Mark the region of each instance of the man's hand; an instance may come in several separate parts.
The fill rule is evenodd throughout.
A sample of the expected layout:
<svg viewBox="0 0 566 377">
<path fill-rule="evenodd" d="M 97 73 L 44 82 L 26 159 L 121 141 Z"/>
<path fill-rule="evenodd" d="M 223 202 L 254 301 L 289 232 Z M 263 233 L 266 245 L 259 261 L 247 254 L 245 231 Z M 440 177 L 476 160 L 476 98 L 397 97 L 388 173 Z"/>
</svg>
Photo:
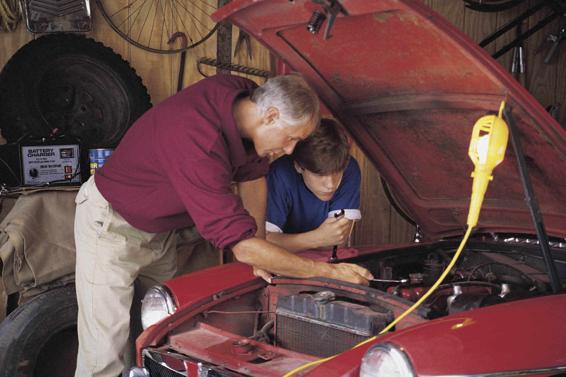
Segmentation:
<svg viewBox="0 0 566 377">
<path fill-rule="evenodd" d="M 272 274 L 266 271 L 256 267 L 252 266 L 253 268 L 253 272 L 254 276 L 262 278 L 264 280 L 270 284 L 271 284 L 271 280 L 273 276 Z"/>
<path fill-rule="evenodd" d="M 334 272 L 335 276 L 330 276 L 335 279 L 368 286 L 369 284 L 369 280 L 373 279 L 373 275 L 366 269 L 360 266 L 354 264 L 346 263 L 341 263 L 337 264 L 330 264 L 328 265 L 334 267 L 333 274 Z"/>
<path fill-rule="evenodd" d="M 352 220 L 349 220 L 344 217 L 335 218 L 331 217 L 325 220 L 316 230 L 317 238 L 319 241 L 319 247 L 330 247 L 336 245 L 341 245 L 345 243 L 349 236 L 352 223 Z"/>
<path fill-rule="evenodd" d="M 265 240 L 254 237 L 252 238 L 243 240 L 237 243 L 232 249 L 237 260 L 250 265 L 254 267 L 254 274 L 263 278 L 269 282 L 269 273 L 299 278 L 322 277 L 345 281 L 356 284 L 369 285 L 369 279 L 373 278 L 370 272 L 364 268 L 354 264 L 343 263 L 335 264 L 330 264 L 316 261 L 295 255 L 280 247 Z"/>
</svg>

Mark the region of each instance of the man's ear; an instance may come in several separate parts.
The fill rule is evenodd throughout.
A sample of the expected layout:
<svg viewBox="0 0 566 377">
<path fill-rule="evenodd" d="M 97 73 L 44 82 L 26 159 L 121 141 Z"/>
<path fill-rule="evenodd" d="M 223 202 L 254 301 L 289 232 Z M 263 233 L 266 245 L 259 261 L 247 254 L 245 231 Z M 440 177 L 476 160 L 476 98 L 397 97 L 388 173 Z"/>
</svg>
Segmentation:
<svg viewBox="0 0 566 377">
<path fill-rule="evenodd" d="M 264 115 L 264 123 L 268 125 L 272 125 L 277 123 L 279 119 L 280 115 L 279 111 L 277 108 L 273 107 L 269 107 L 266 111 Z"/>
<path fill-rule="evenodd" d="M 302 174 L 304 170 L 297 162 L 294 162 L 294 167 L 298 174 Z"/>
</svg>

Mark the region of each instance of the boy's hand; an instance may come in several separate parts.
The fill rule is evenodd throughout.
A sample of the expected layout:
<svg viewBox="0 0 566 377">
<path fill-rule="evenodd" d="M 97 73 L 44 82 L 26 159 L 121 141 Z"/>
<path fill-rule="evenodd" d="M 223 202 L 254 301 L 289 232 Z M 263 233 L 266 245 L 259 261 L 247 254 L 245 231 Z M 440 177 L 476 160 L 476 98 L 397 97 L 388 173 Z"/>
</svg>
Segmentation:
<svg viewBox="0 0 566 377">
<path fill-rule="evenodd" d="M 337 218 L 332 217 L 326 219 L 316 230 L 317 234 L 317 238 L 319 241 L 319 247 L 331 247 L 335 245 L 342 245 L 347 241 L 351 227 L 352 220 L 349 220 L 343 217 Z"/>
</svg>

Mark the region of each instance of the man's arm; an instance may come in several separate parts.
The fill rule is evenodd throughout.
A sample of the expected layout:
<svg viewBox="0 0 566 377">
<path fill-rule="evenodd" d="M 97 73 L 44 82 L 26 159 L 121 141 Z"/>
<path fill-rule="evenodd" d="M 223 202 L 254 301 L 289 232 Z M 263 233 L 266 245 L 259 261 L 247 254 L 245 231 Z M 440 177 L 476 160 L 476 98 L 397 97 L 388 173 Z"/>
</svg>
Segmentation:
<svg viewBox="0 0 566 377">
<path fill-rule="evenodd" d="M 272 232 L 267 232 L 266 237 L 267 240 L 280 246 L 292 252 L 296 252 L 309 249 L 326 248 L 336 245 L 341 245 L 345 243 L 349 235 L 349 231 L 351 227 L 351 220 L 344 218 L 336 218 L 332 217 L 326 219 L 318 228 L 308 232 L 292 234 Z"/>
<path fill-rule="evenodd" d="M 248 264 L 258 269 L 264 270 L 271 273 L 293 277 L 302 277 L 306 278 L 315 277 L 325 277 L 360 284 L 369 285 L 368 280 L 373 278 L 370 272 L 364 268 L 353 264 L 342 263 L 336 264 L 329 264 L 308 259 L 297 256 L 278 246 L 260 238 L 255 237 L 239 241 L 232 249 L 234 255 L 238 261 Z"/>
<path fill-rule="evenodd" d="M 265 176 L 252 181 L 240 182 L 238 184 L 238 191 L 244 207 L 256 221 L 257 227 L 256 237 L 265 239 L 265 221 L 267 202 L 267 182 Z"/>
</svg>

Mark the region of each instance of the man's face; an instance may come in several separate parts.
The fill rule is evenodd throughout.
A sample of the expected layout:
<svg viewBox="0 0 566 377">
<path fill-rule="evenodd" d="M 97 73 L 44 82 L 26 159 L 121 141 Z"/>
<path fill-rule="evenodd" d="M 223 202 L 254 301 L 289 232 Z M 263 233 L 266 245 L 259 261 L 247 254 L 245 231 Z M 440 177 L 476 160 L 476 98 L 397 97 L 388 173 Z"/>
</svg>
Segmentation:
<svg viewBox="0 0 566 377">
<path fill-rule="evenodd" d="M 302 124 L 293 125 L 289 125 L 279 120 L 275 120 L 268 124 L 264 124 L 258 131 L 253 138 L 253 142 L 258 155 L 264 157 L 268 157 L 271 161 L 285 154 L 289 155 L 292 153 L 297 143 L 310 135 L 314 131 L 316 124 L 311 120 Z"/>
<path fill-rule="evenodd" d="M 306 169 L 296 166 L 297 171 L 302 175 L 304 183 L 307 187 L 316 197 L 322 201 L 329 201 L 333 196 L 340 184 L 343 176 L 343 171 L 338 172 L 326 175 L 322 175 L 316 174 Z"/>
</svg>

